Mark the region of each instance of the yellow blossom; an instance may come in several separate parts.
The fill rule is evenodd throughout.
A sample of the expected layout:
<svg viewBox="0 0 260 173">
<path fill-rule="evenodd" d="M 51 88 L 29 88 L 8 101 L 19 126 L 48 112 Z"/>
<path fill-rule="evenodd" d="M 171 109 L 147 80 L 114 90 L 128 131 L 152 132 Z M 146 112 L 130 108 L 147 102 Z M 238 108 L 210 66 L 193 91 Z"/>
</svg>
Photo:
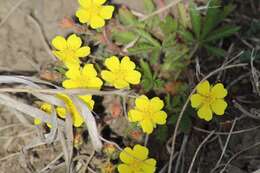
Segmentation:
<svg viewBox="0 0 260 173">
<path fill-rule="evenodd" d="M 84 119 L 77 110 L 76 106 L 74 104 L 70 98 L 67 95 L 63 94 L 57 94 L 57 97 L 64 101 L 65 105 L 65 108 L 61 107 L 58 107 L 54 110 L 56 110 L 57 114 L 60 118 L 66 118 L 67 111 L 71 114 L 72 118 L 73 124 L 75 127 L 79 127 L 84 123 Z M 94 100 L 92 100 L 92 96 L 88 95 L 83 95 L 78 97 L 88 106 L 88 108 L 92 110 L 94 106 Z M 51 114 L 51 104 L 47 103 L 43 103 L 41 107 L 42 110 L 49 114 Z M 34 124 L 37 125 L 41 124 L 41 120 L 37 118 L 34 120 Z M 49 123 L 47 123 L 47 126 L 51 128 L 53 126 Z"/>
<path fill-rule="evenodd" d="M 100 89 L 103 83 L 101 79 L 97 77 L 97 73 L 93 65 L 94 64 L 87 64 L 82 68 L 81 68 L 78 66 L 72 66 L 65 74 L 68 79 L 67 79 L 62 83 L 63 87 L 68 89 L 79 88 L 96 89 Z"/>
<path fill-rule="evenodd" d="M 48 103 L 43 103 L 40 108 L 40 109 L 49 114 L 51 114 L 52 105 Z M 66 112 L 66 110 L 65 109 L 61 107 L 57 107 L 56 110 L 58 116 L 62 118 L 65 118 Z M 41 119 L 37 118 L 34 119 L 34 124 L 36 125 L 40 125 L 41 123 Z M 50 128 L 53 126 L 49 123 L 47 123 L 47 126 Z"/>
<path fill-rule="evenodd" d="M 74 66 L 79 66 L 80 62 L 79 58 L 88 56 L 90 53 L 90 48 L 87 46 L 85 46 L 81 47 L 82 43 L 82 39 L 74 34 L 73 34 L 69 36 L 67 40 L 64 37 L 60 36 L 56 36 L 52 41 L 52 45 L 58 50 L 54 50 L 53 53 L 59 60 L 63 61 L 63 62 L 67 67 Z"/>
<path fill-rule="evenodd" d="M 102 5 L 107 1 L 105 0 L 78 0 L 80 6 L 76 13 L 76 15 L 81 23 L 86 23 L 90 25 L 90 27 L 94 29 L 103 27 L 105 24 L 105 20 L 110 19 L 112 18 L 114 7 L 110 5 Z"/>
<path fill-rule="evenodd" d="M 212 117 L 213 112 L 218 115 L 223 115 L 227 107 L 227 103 L 225 102 L 224 98 L 227 94 L 227 90 L 224 88 L 223 84 L 219 83 L 211 87 L 208 81 L 205 81 L 197 85 L 196 89 L 197 93 L 192 95 L 191 98 L 191 106 L 198 109 L 197 113 L 200 118 L 209 121 L 213 118 Z"/>
<path fill-rule="evenodd" d="M 142 95 L 135 100 L 135 108 L 129 111 L 128 113 L 128 117 L 130 122 L 139 122 L 144 132 L 148 134 L 152 133 L 154 128 L 156 127 L 156 124 L 158 124 L 162 125 L 166 123 L 167 114 L 164 111 L 160 110 L 164 107 L 164 103 L 160 98 L 156 97 L 155 97 L 150 100 L 144 95 Z"/>
<path fill-rule="evenodd" d="M 119 173 L 154 173 L 156 169 L 156 160 L 152 158 L 148 158 L 149 150 L 145 147 L 138 144 L 136 145 L 135 145 L 133 149 L 127 147 L 120 153 L 119 157 L 120 159 L 123 163 L 118 166 L 118 169 Z"/>
<path fill-rule="evenodd" d="M 138 84 L 140 83 L 141 73 L 135 70 L 135 63 L 131 61 L 129 57 L 125 56 L 121 61 L 120 63 L 119 59 L 115 56 L 113 56 L 111 57 L 106 59 L 105 62 L 105 66 L 111 71 L 105 70 L 104 69 L 101 73 L 101 77 L 106 81 L 111 84 L 116 88 L 118 89 L 122 89 L 130 86 L 128 85 L 130 84 Z"/>
</svg>

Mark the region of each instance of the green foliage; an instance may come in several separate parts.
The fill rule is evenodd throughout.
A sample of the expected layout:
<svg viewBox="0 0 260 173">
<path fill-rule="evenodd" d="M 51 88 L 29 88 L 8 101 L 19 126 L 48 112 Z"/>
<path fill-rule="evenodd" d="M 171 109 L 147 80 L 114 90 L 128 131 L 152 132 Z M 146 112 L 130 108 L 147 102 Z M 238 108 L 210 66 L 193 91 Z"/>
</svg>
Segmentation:
<svg viewBox="0 0 260 173">
<path fill-rule="evenodd" d="M 144 88 L 145 91 L 147 92 L 153 89 L 157 89 L 162 87 L 164 83 L 161 79 L 158 79 L 156 74 L 153 74 L 151 69 L 148 63 L 143 60 L 142 59 L 140 63 L 142 74 L 143 74 L 142 79 L 142 84 Z"/>
<path fill-rule="evenodd" d="M 169 134 L 168 127 L 166 126 L 158 126 L 158 127 L 155 132 L 155 139 L 161 143 L 162 145 L 165 141 L 166 143 L 166 141 L 168 137 L 168 132 Z"/>
<path fill-rule="evenodd" d="M 222 21 L 234 10 L 235 6 L 231 4 L 227 5 L 222 8 L 221 5 L 220 0 L 211 0 L 205 17 L 202 16 L 194 3 L 190 3 L 190 15 L 192 27 L 192 32 L 187 29 L 177 31 L 185 41 L 193 46 L 197 44 L 199 48 L 206 48 L 207 51 L 212 54 L 218 56 L 225 56 L 225 52 L 223 49 L 215 47 L 214 45 L 217 41 L 230 36 L 239 31 L 240 28 L 236 26 L 227 25 L 221 26 L 219 26 Z"/>
</svg>

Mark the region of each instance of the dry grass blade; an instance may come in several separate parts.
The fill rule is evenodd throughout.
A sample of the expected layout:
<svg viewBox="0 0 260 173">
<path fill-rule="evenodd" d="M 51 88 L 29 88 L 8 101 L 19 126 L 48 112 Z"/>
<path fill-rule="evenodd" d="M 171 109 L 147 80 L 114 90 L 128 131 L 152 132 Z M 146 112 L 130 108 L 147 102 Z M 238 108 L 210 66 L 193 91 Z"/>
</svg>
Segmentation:
<svg viewBox="0 0 260 173">
<path fill-rule="evenodd" d="M 75 97 L 72 97 L 73 102 L 74 102 L 84 119 L 90 136 L 91 141 L 93 146 L 96 151 L 101 151 L 102 147 L 102 143 L 99 137 L 99 133 L 97 127 L 97 125 L 95 119 L 93 115 L 86 105 L 79 99 Z"/>
</svg>

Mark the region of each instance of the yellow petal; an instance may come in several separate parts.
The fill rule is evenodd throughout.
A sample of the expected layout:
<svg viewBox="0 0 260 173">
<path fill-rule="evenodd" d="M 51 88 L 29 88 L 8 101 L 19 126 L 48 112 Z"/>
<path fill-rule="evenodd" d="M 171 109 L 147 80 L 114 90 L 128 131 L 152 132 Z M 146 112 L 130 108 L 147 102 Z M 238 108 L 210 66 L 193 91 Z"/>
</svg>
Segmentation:
<svg viewBox="0 0 260 173">
<path fill-rule="evenodd" d="M 154 173 L 156 169 L 156 160 L 154 159 L 147 159 L 147 161 L 146 159 L 142 165 L 143 171 L 146 173 Z"/>
<path fill-rule="evenodd" d="M 62 82 L 62 86 L 67 89 L 80 88 L 81 88 L 81 83 L 79 81 L 75 80 L 66 80 Z"/>
<path fill-rule="evenodd" d="M 125 163 L 129 164 L 133 163 L 134 160 L 133 155 L 133 150 L 131 148 L 127 147 L 119 154 L 119 156 L 120 160 Z"/>
<path fill-rule="evenodd" d="M 143 112 L 133 109 L 128 112 L 128 117 L 130 122 L 134 122 L 141 121 L 142 120 L 144 115 Z"/>
<path fill-rule="evenodd" d="M 115 88 L 119 89 L 123 89 L 129 87 L 129 83 L 124 80 L 118 79 L 119 80 L 115 80 L 113 84 Z"/>
<path fill-rule="evenodd" d="M 142 110 L 147 110 L 148 109 L 149 110 L 150 101 L 149 100 L 145 95 L 141 95 L 141 96 L 137 98 L 136 97 L 135 104 L 137 108 L 137 109 Z"/>
<path fill-rule="evenodd" d="M 34 125 L 40 125 L 41 123 L 41 119 L 37 118 L 35 118 L 34 121 Z"/>
<path fill-rule="evenodd" d="M 205 121 L 210 121 L 212 118 L 212 111 L 208 105 L 204 105 L 200 108 L 199 108 L 198 112 L 198 116 L 202 119 L 207 120 Z"/>
<path fill-rule="evenodd" d="M 73 34 L 69 36 L 67 40 L 67 42 L 68 48 L 69 48 L 76 51 L 77 50 L 81 47 L 82 41 L 80 37 L 76 36 L 76 34 Z"/>
<path fill-rule="evenodd" d="M 196 89 L 199 94 L 204 95 L 204 96 L 209 94 L 210 90 L 210 85 L 208 81 L 205 81 L 197 85 Z"/>
<path fill-rule="evenodd" d="M 69 70 L 65 73 L 65 76 L 70 79 L 77 79 L 80 75 L 80 66 L 78 65 L 74 65 L 76 66 L 70 66 Z"/>
<path fill-rule="evenodd" d="M 52 51 L 52 52 L 56 58 L 57 57 L 59 60 L 63 61 L 66 57 L 66 55 L 61 51 Z"/>
<path fill-rule="evenodd" d="M 103 84 L 103 82 L 100 78 L 96 77 L 92 77 L 92 78 L 88 80 L 88 82 L 86 86 L 88 88 L 96 89 L 100 89 Z"/>
<path fill-rule="evenodd" d="M 123 59 L 121 61 L 121 65 L 120 63 L 121 68 L 122 68 L 126 70 L 134 70 L 135 68 L 136 67 L 134 62 L 132 62 L 128 56 L 127 56 L 123 57 Z"/>
<path fill-rule="evenodd" d="M 197 108 L 202 104 L 203 98 L 200 94 L 193 94 L 191 97 L 191 105 L 193 108 Z"/>
<path fill-rule="evenodd" d="M 66 113 L 67 113 L 65 108 L 61 107 L 57 107 L 56 110 L 58 116 L 62 118 L 66 118 Z"/>
<path fill-rule="evenodd" d="M 211 90 L 211 94 L 216 98 L 223 98 L 227 95 L 227 91 L 224 87 L 222 83 L 217 83 L 219 84 L 214 85 Z"/>
<path fill-rule="evenodd" d="M 211 108 L 215 114 L 219 115 L 223 115 L 225 111 L 225 109 L 226 109 L 228 105 L 227 104 L 224 100 L 225 99 L 217 99 L 211 104 Z"/>
<path fill-rule="evenodd" d="M 103 27 L 105 24 L 105 23 L 104 19 L 97 15 L 93 15 L 90 20 L 90 24 L 91 28 L 95 29 Z"/>
<path fill-rule="evenodd" d="M 119 173 L 133 173 L 133 169 L 129 166 L 125 164 L 119 164 L 117 168 Z"/>
<path fill-rule="evenodd" d="M 92 100 L 92 96 L 90 95 L 83 95 L 78 97 L 81 99 L 82 99 L 83 102 L 87 105 L 90 110 L 92 110 L 94 106 L 94 101 Z"/>
<path fill-rule="evenodd" d="M 67 43 L 64 37 L 60 36 L 56 36 L 52 41 L 52 45 L 58 50 L 63 50 L 67 48 Z"/>
<path fill-rule="evenodd" d="M 142 121 L 141 120 L 140 124 L 143 130 L 143 132 L 148 133 L 146 134 L 151 134 L 153 131 L 154 125 L 150 120 L 146 120 L 146 119 Z"/>
<path fill-rule="evenodd" d="M 97 75 L 97 73 L 93 65 L 94 64 L 86 64 L 83 69 L 82 72 L 83 75 L 89 77 L 96 77 Z"/>
<path fill-rule="evenodd" d="M 135 70 L 131 70 L 133 71 L 128 71 L 127 75 L 126 73 L 125 79 L 126 81 L 132 84 L 139 84 L 140 82 L 141 77 L 141 73 Z"/>
<path fill-rule="evenodd" d="M 68 68 L 75 67 L 79 67 L 80 66 L 80 62 L 79 58 L 73 58 L 65 60 L 63 62 L 66 66 Z"/>
<path fill-rule="evenodd" d="M 79 48 L 76 52 L 76 56 L 79 57 L 85 57 L 89 55 L 90 53 L 90 48 L 87 46 L 86 46 Z"/>
<path fill-rule="evenodd" d="M 152 118 L 154 123 L 162 125 L 166 123 L 167 114 L 163 111 L 160 111 L 156 113 L 150 118 Z"/>
<path fill-rule="evenodd" d="M 89 11 L 85 10 L 81 8 L 76 11 L 76 15 L 79 19 L 80 23 L 84 23 L 82 24 L 87 23 L 90 21 L 90 15 Z"/>
<path fill-rule="evenodd" d="M 111 19 L 113 14 L 114 8 L 114 6 L 108 5 L 104 6 L 102 6 L 100 12 L 100 16 L 104 19 Z"/>
<path fill-rule="evenodd" d="M 164 103 L 159 97 L 155 97 L 151 99 L 150 102 L 150 108 L 154 111 L 159 111 L 164 107 Z"/>
<path fill-rule="evenodd" d="M 116 56 L 112 56 L 112 57 L 106 59 L 105 61 L 105 65 L 109 70 L 114 71 L 118 70 L 120 68 L 120 64 L 119 60 Z"/>
<path fill-rule="evenodd" d="M 87 8 L 91 6 L 92 2 L 92 0 L 78 0 L 78 1 L 80 5 L 81 6 L 85 8 Z"/>
<path fill-rule="evenodd" d="M 109 83 L 112 83 L 115 79 L 115 75 L 111 72 L 106 70 L 102 70 L 104 71 L 101 71 L 101 75 L 102 79 L 103 79 Z"/>
<path fill-rule="evenodd" d="M 52 109 L 52 105 L 48 103 L 43 103 L 40 108 L 42 110 L 47 113 L 51 113 Z"/>
<path fill-rule="evenodd" d="M 92 0 L 94 4 L 99 5 L 101 5 L 105 3 L 107 1 L 105 0 Z"/>
<path fill-rule="evenodd" d="M 133 151 L 133 155 L 135 159 L 136 160 L 140 160 L 138 161 L 142 160 L 142 161 L 146 159 L 147 159 L 149 151 L 147 148 L 138 144 L 134 146 Z"/>
</svg>

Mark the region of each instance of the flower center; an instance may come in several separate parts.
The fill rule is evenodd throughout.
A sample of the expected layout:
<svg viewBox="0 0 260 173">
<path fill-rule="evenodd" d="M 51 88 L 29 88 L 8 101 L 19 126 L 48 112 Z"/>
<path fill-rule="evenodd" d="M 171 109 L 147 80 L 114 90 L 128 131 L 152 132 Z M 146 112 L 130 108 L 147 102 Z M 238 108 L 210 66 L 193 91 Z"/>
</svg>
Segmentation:
<svg viewBox="0 0 260 173">
<path fill-rule="evenodd" d="M 215 99 L 215 98 L 212 94 L 208 94 L 204 96 L 203 97 L 203 102 L 202 100 L 203 104 L 209 105 L 213 103 Z"/>
<path fill-rule="evenodd" d="M 124 80 L 125 76 L 127 73 L 127 71 L 121 68 L 117 69 L 115 72 L 114 70 L 115 77 L 116 75 L 116 80 Z"/>
<path fill-rule="evenodd" d="M 66 49 L 65 51 L 64 49 L 64 54 L 65 54 L 67 58 L 74 58 L 75 56 L 75 51 L 70 49 Z"/>
<path fill-rule="evenodd" d="M 131 167 L 138 171 L 143 171 L 141 170 L 142 166 L 142 161 L 136 160 L 132 163 Z"/>
</svg>

